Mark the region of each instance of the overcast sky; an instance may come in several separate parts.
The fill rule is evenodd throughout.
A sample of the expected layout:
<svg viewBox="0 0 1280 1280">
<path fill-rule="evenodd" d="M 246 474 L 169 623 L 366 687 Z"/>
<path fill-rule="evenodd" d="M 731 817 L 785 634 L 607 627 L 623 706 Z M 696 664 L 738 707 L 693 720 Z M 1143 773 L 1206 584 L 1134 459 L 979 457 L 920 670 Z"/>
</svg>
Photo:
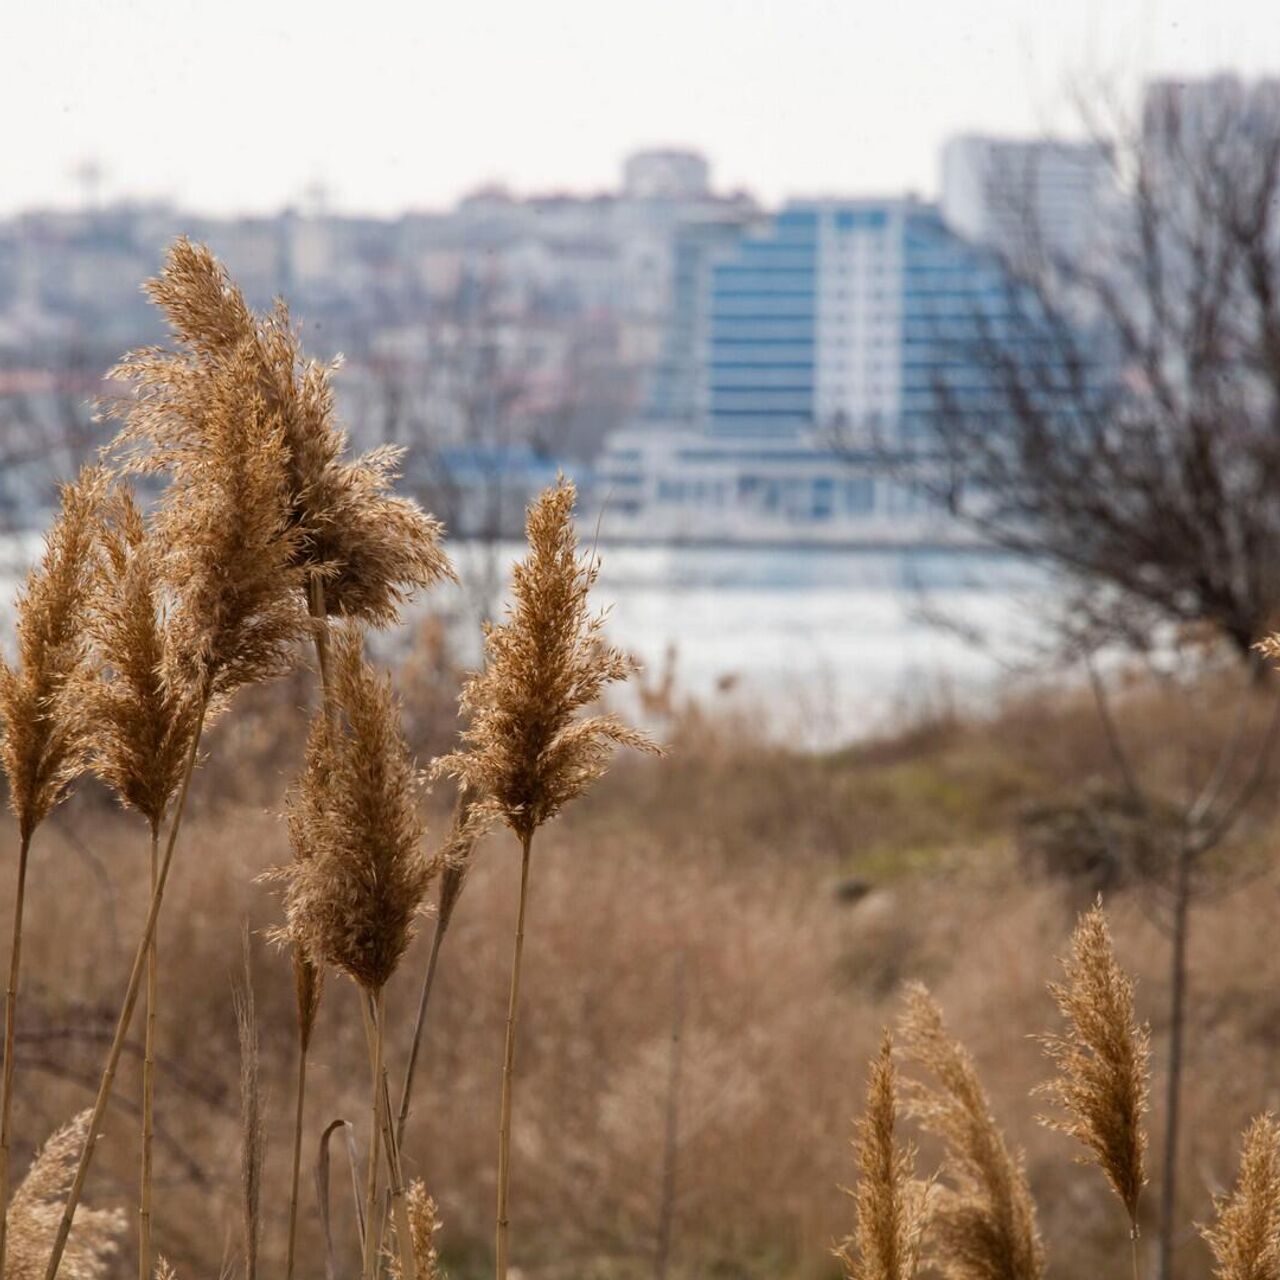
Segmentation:
<svg viewBox="0 0 1280 1280">
<path fill-rule="evenodd" d="M 1132 86 L 1142 75 L 1280 71 L 1280 0 L 662 0 L 26 0 L 0 0 L 0 210 L 77 202 L 76 168 L 90 157 L 103 167 L 103 197 L 162 197 L 209 211 L 276 210 L 321 180 L 339 209 L 380 213 L 444 205 L 481 182 L 500 181 L 519 191 L 611 187 L 625 151 L 653 144 L 690 145 L 709 154 L 720 186 L 748 186 L 770 202 L 792 193 L 932 191 L 941 139 L 958 130 L 1024 132 L 1069 121 L 1065 88 L 1087 72 Z"/>
</svg>

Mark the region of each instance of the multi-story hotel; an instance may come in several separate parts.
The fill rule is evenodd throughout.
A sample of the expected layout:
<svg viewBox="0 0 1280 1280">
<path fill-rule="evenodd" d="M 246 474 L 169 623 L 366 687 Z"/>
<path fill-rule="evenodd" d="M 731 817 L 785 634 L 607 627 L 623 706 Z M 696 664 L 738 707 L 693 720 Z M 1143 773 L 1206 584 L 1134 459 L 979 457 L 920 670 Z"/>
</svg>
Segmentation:
<svg viewBox="0 0 1280 1280">
<path fill-rule="evenodd" d="M 600 468 L 618 533 L 729 540 L 744 538 L 900 543 L 954 540 L 959 531 L 885 455 L 918 456 L 943 401 L 982 404 L 991 394 L 990 377 L 967 341 L 979 323 L 991 329 L 1010 323 L 1010 282 L 998 243 L 1000 194 L 980 181 L 1004 145 L 967 140 L 962 151 L 949 151 L 941 205 L 910 198 L 793 201 L 760 225 L 685 229 L 673 255 L 684 273 L 673 286 L 668 357 L 659 365 L 647 417 L 613 439 Z M 1053 235 L 1064 245 L 1084 243 L 1096 202 L 1082 197 L 1082 181 L 1058 181 L 1062 173 L 1041 187 L 1040 200 Z M 1087 168 L 1098 191 L 1105 155 L 1072 151 L 1071 173 Z M 948 193 L 965 214 L 965 235 L 947 220 Z M 1042 144 L 1055 166 L 1063 164 L 1058 144 Z M 1031 144 L 1018 144 L 1025 164 Z M 965 172 L 964 155 L 979 174 Z"/>
</svg>

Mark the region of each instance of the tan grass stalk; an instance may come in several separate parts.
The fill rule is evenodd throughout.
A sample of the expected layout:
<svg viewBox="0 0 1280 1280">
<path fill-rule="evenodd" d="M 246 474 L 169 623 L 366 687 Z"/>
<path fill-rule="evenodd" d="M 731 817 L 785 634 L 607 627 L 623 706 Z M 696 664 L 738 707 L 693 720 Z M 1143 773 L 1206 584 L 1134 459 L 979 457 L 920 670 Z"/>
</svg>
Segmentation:
<svg viewBox="0 0 1280 1280">
<path fill-rule="evenodd" d="M 282 428 L 261 397 L 253 362 L 233 352 L 225 360 L 190 367 L 178 358 L 121 366 L 116 375 L 136 378 L 137 395 L 128 426 L 167 432 L 163 463 L 169 468 L 169 485 L 155 521 L 156 544 L 164 549 L 162 580 L 173 601 L 166 624 L 170 641 L 165 680 L 189 700 L 193 727 L 160 870 L 106 1062 L 80 1162 L 46 1272 L 46 1280 L 55 1280 L 87 1174 L 138 996 L 171 865 L 206 715 L 224 704 L 239 687 L 289 670 L 296 642 L 306 634 L 305 571 L 298 563 L 300 535 L 290 516 L 286 479 L 288 456 Z"/>
<path fill-rule="evenodd" d="M 1059 1114 L 1041 1118 L 1042 1123 L 1072 1137 L 1083 1144 L 1122 1203 L 1129 1222 L 1136 1266 L 1139 1198 L 1146 1182 L 1145 1159 L 1147 1140 L 1143 1119 L 1148 1107 L 1150 1067 L 1150 1030 L 1136 1020 L 1133 983 L 1117 962 L 1105 915 L 1099 902 L 1081 916 L 1071 939 L 1070 954 L 1063 960 L 1064 982 L 1051 984 L 1049 989 L 1067 1025 L 1064 1034 L 1043 1037 L 1041 1043 L 1059 1073 L 1038 1091 L 1061 1110 Z"/>
<path fill-rule="evenodd" d="M 1255 1118 L 1244 1136 L 1239 1170 L 1233 1191 L 1215 1200 L 1215 1222 L 1200 1230 L 1214 1256 L 1216 1280 L 1273 1280 L 1280 1275 L 1280 1125 L 1270 1113 Z"/>
<path fill-rule="evenodd" d="M 30 572 L 17 602 L 18 666 L 12 667 L 0 656 L 0 761 L 9 782 L 9 802 L 20 829 L 10 957 L 5 1000 L 3 1071 L 0 1089 L 0 1210 L 8 1203 L 16 1021 L 21 967 L 27 872 L 33 833 L 55 805 L 60 803 L 85 760 L 85 724 L 82 705 L 73 692 L 88 656 L 84 623 L 94 564 L 92 551 L 106 473 L 87 468 L 74 484 L 63 488 L 61 512 L 48 536 L 41 560 Z M 6 1272 L 7 1220 L 0 1213 L 0 1276 Z"/>
<path fill-rule="evenodd" d="M 115 792 L 123 805 L 137 810 L 148 822 L 149 896 L 155 893 L 158 879 L 160 833 L 171 801 L 178 788 L 192 728 L 192 705 L 179 684 L 165 677 L 175 662 L 167 626 L 166 589 L 162 577 L 164 559 L 131 492 L 120 485 L 105 501 L 98 541 L 98 561 L 88 616 L 88 630 L 93 644 L 94 670 L 77 688 L 88 718 L 93 769 Z M 152 1207 L 156 1030 L 158 1011 L 158 926 L 147 951 L 142 1095 L 138 1265 L 139 1280 L 148 1280 L 152 1273 Z"/>
<path fill-rule="evenodd" d="M 911 1079 L 905 1086 L 907 1112 L 927 1131 L 942 1139 L 947 1149 L 943 1175 L 931 1194 L 927 1228 L 929 1252 L 933 1264 L 950 1280 L 1040 1280 L 1045 1270 L 1045 1259 L 1022 1157 L 1011 1154 L 993 1117 L 969 1053 L 947 1033 L 939 1007 L 922 986 L 915 984 L 908 988 L 900 1035 L 907 1058 L 932 1076 L 933 1084 Z"/>
<path fill-rule="evenodd" d="M 56 1232 L 45 1273 L 45 1280 L 56 1280 L 99 1138 L 99 1129 L 105 1115 L 140 990 L 180 829 L 185 803 L 202 733 L 206 700 L 202 698 L 175 806 L 175 812 L 141 938 L 134 959 L 116 1026 L 99 1082 L 98 1091 L 85 1128 L 83 1148 L 68 1193 L 61 1221 Z"/>
<path fill-rule="evenodd" d="M 294 1272 L 299 1201 L 301 1154 L 306 1090 L 308 1053 L 322 992 L 323 970 L 309 959 L 301 949 L 295 946 L 292 950 L 292 963 L 295 981 L 298 1067 L 289 1213 L 286 1280 L 291 1280 Z"/>
<path fill-rule="evenodd" d="M 424 1032 L 427 1012 L 443 942 L 464 885 L 476 843 L 487 827 L 490 817 L 478 809 L 473 793 L 465 786 L 460 790 L 448 837 L 437 857 L 441 869 L 435 923 L 430 951 L 422 982 L 396 1124 L 396 1142 L 402 1148 L 411 1104 L 414 1079 Z"/>
<path fill-rule="evenodd" d="M 635 665 L 603 641 L 603 615 L 591 616 L 588 598 L 600 571 L 595 556 L 580 558 L 574 520 L 575 488 L 563 479 L 531 505 L 527 518 L 528 556 L 513 569 L 511 606 L 503 623 L 485 627 L 485 668 L 468 679 L 459 702 L 469 721 L 461 749 L 437 761 L 436 769 L 477 793 L 479 810 L 502 818 L 521 845 L 521 881 L 509 992 L 500 1110 L 496 1228 L 496 1275 L 505 1280 L 508 1272 L 510 1133 L 519 991 L 533 834 L 604 772 L 616 746 L 658 751 L 648 737 L 609 714 L 582 716 L 578 713 L 598 702 L 609 684 L 628 678 Z"/>
<path fill-rule="evenodd" d="M 856 1188 L 848 1193 L 855 1202 L 855 1230 L 834 1253 L 842 1263 L 847 1280 L 913 1280 L 918 1270 L 925 1223 L 928 1186 L 915 1178 L 915 1146 L 900 1144 L 897 1138 L 898 1107 L 896 1070 L 890 1033 L 886 1030 L 869 1075 L 865 1112 L 857 1124 L 855 1144 L 859 1175 Z"/>
<path fill-rule="evenodd" d="M 416 916 L 440 864 L 422 854 L 423 825 L 416 806 L 421 779 L 409 757 L 400 724 L 400 710 L 388 679 L 375 673 L 364 661 L 360 629 L 349 625 L 338 633 L 332 656 L 334 717 L 322 710 L 313 720 L 303 772 L 289 799 L 289 825 L 295 849 L 305 853 L 271 875 L 283 881 L 286 923 L 275 935 L 318 965 L 333 964 L 358 985 L 370 1049 L 373 1127 L 366 1193 L 365 1269 L 375 1264 L 382 1236 L 374 1219 L 380 1147 L 384 1142 L 391 1175 L 393 1208 L 398 1217 L 404 1214 L 404 1194 L 387 1095 L 380 996 L 412 939 Z M 409 1275 L 413 1270 L 412 1258 L 403 1261 Z"/>
<path fill-rule="evenodd" d="M 253 988 L 249 934 L 246 926 L 242 939 L 243 961 L 243 978 L 233 991 L 240 1059 L 241 1145 L 241 1184 L 245 1280 L 256 1280 L 261 1229 L 261 1201 L 265 1140 L 261 1089 L 259 1036 Z"/>
<path fill-rule="evenodd" d="M 86 1136 L 90 1116 L 87 1110 L 51 1136 L 36 1156 L 23 1181 L 17 1187 L 5 1213 L 9 1244 L 4 1280 L 36 1280 L 42 1276 L 78 1155 Z M 65 1252 L 64 1273 L 70 1280 L 103 1280 L 127 1225 L 120 1210 L 84 1209 Z"/>
<path fill-rule="evenodd" d="M 156 1064 L 155 1060 L 158 1007 L 158 927 L 147 948 L 146 971 L 144 1051 L 142 1087 L 141 1156 L 138 1232 L 139 1278 L 145 1280 L 151 1273 L 152 1246 L 154 1106 Z M 149 852 L 149 894 L 154 896 L 159 876 L 159 827 L 154 825 L 150 829 Z"/>
</svg>

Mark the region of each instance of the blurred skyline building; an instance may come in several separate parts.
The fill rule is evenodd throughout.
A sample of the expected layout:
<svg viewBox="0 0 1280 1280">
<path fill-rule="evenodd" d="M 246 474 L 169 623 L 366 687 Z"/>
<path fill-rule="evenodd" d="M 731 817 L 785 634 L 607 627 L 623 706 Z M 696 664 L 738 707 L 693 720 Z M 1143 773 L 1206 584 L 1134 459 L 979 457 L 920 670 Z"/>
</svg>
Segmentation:
<svg viewBox="0 0 1280 1280">
<path fill-rule="evenodd" d="M 665 393 L 650 399 L 647 418 L 613 436 L 600 464 L 601 484 L 614 494 L 619 526 L 646 538 L 661 528 L 674 537 L 728 542 L 747 539 L 897 544 L 958 541 L 962 532 L 910 480 L 910 468 L 888 465 L 887 458 L 919 456 L 937 414 L 994 403 L 993 375 L 976 356 L 978 327 L 991 332 L 1013 325 L 1008 224 L 1001 170 L 1037 174 L 1034 211 L 1020 216 L 1041 223 L 1055 255 L 1080 256 L 1096 239 L 1106 199 L 1109 159 L 1099 148 L 1064 146 L 1056 142 L 965 138 L 943 155 L 943 197 L 937 204 L 910 197 L 792 201 L 765 221 L 723 229 L 676 249 L 685 276 L 674 284 L 671 345 L 685 351 L 680 380 L 656 383 Z"/>
</svg>

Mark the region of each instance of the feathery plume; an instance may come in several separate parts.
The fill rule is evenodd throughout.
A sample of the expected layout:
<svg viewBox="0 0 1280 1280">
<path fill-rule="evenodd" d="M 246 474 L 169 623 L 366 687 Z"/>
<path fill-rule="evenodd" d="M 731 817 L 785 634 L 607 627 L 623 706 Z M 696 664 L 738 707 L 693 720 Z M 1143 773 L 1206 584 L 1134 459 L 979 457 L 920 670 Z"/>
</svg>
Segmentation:
<svg viewBox="0 0 1280 1280">
<path fill-rule="evenodd" d="M 878 1055 L 872 1060 L 864 1114 L 858 1122 L 855 1144 L 859 1174 L 856 1190 L 848 1192 L 855 1204 L 856 1220 L 854 1232 L 834 1253 L 841 1260 L 847 1280 L 911 1280 L 917 1274 L 929 1187 L 915 1178 L 915 1145 L 900 1145 L 897 1140 L 897 1083 L 891 1035 L 886 1028 Z"/>
<path fill-rule="evenodd" d="M 37 1280 L 43 1273 L 88 1124 L 90 1114 L 87 1110 L 52 1135 L 37 1154 L 23 1182 L 16 1189 L 5 1216 L 9 1227 L 4 1280 Z M 109 1262 L 114 1255 L 126 1226 L 125 1215 L 117 1210 L 83 1209 L 62 1258 L 61 1274 L 68 1280 L 97 1280 L 106 1275 Z"/>
<path fill-rule="evenodd" d="M 939 1007 L 922 985 L 909 986 L 901 1026 L 902 1043 L 909 1059 L 934 1077 L 934 1087 L 915 1080 L 906 1082 L 907 1111 L 924 1129 L 942 1139 L 947 1147 L 943 1178 L 932 1193 L 928 1221 L 931 1258 L 950 1280 L 1038 1280 L 1044 1274 L 1045 1260 L 1022 1159 L 1011 1155 L 993 1116 L 970 1055 L 946 1030 Z"/>
<path fill-rule="evenodd" d="M 1143 1119 L 1147 1110 L 1150 1067 L 1150 1035 L 1147 1027 L 1138 1023 L 1134 1009 L 1134 984 L 1117 963 L 1107 922 L 1100 901 L 1080 917 L 1063 964 L 1065 982 L 1050 984 L 1049 990 L 1067 1024 L 1065 1034 L 1041 1037 L 1042 1045 L 1059 1074 L 1038 1090 L 1064 1114 L 1041 1118 L 1041 1122 L 1080 1141 L 1103 1172 L 1124 1207 L 1134 1234 L 1138 1231 L 1138 1203 L 1145 1181 L 1146 1136 Z"/>
<path fill-rule="evenodd" d="M 161 578 L 173 603 L 166 620 L 172 658 L 164 677 L 194 703 L 193 726 L 169 833 L 158 868 L 147 917 L 102 1075 L 85 1144 L 46 1270 L 46 1280 L 54 1280 L 96 1147 L 97 1131 L 109 1101 L 154 937 L 206 714 L 243 686 L 289 669 L 295 642 L 311 632 L 305 601 L 306 574 L 299 562 L 301 535 L 290 511 L 288 484 L 289 455 L 280 418 L 263 397 L 251 353 L 241 344 L 216 361 L 156 354 L 121 365 L 115 376 L 135 379 L 135 396 L 126 414 L 126 432 L 154 433 L 164 441 L 163 461 L 170 481 L 153 525 L 156 545 L 165 549 Z"/>
<path fill-rule="evenodd" d="M 286 476 L 288 457 L 282 427 L 258 393 L 252 363 L 242 358 L 209 369 L 200 381 L 198 402 L 191 409 L 199 415 L 199 434 L 172 454 L 169 486 L 154 525 L 158 544 L 166 548 L 165 578 L 176 599 L 170 618 L 175 669 L 168 678 L 211 698 L 228 697 L 241 686 L 280 675 L 290 668 L 294 643 L 310 633 L 303 604 L 304 576 L 296 563 L 301 536 L 290 520 Z M 143 399 L 136 410 L 145 417 L 155 406 Z"/>
<path fill-rule="evenodd" d="M 337 424 L 331 378 L 333 368 L 305 358 L 283 302 L 265 317 L 254 314 L 215 256 L 184 238 L 174 241 L 161 274 L 146 289 L 167 316 L 179 350 L 146 349 L 129 355 L 117 374 L 138 384 L 147 410 L 133 413 L 118 442 L 144 470 L 173 467 L 199 432 L 191 404 L 198 403 L 204 378 L 229 364 L 246 365 L 267 417 L 278 425 L 287 455 L 286 488 L 291 523 L 298 530 L 294 562 L 322 577 L 326 612 L 381 627 L 397 620 L 400 606 L 417 590 L 454 574 L 440 546 L 441 526 L 411 501 L 390 493 L 401 451 L 384 446 L 357 458 L 347 458 L 347 435 Z"/>
<path fill-rule="evenodd" d="M 527 519 L 528 557 L 515 566 L 506 622 L 485 627 L 485 669 L 471 676 L 463 688 L 459 706 L 471 718 L 460 750 L 438 759 L 434 768 L 473 789 L 520 838 L 527 838 L 603 773 L 613 748 L 627 746 L 654 753 L 660 749 L 646 736 L 609 713 L 579 718 L 578 713 L 599 700 L 608 685 L 627 679 L 635 664 L 602 639 L 604 615 L 591 616 L 587 600 L 601 568 L 595 556 L 580 558 L 574 525 L 575 487 L 563 479 L 531 505 Z"/>
<path fill-rule="evenodd" d="M 562 478 L 528 508 L 526 529 L 529 555 L 514 567 L 507 621 L 485 628 L 485 666 L 464 684 L 459 706 L 470 719 L 460 749 L 436 761 L 435 772 L 453 777 L 477 798 L 470 820 L 481 821 L 486 814 L 502 819 L 522 842 L 521 876 L 510 984 L 500 1110 L 495 1274 L 505 1280 L 508 1272 L 510 1130 L 519 990 L 533 833 L 603 773 L 614 748 L 623 745 L 659 754 L 660 750 L 648 737 L 610 714 L 578 715 L 599 700 L 608 685 L 626 679 L 635 665 L 602 639 L 604 616 L 589 613 L 589 595 L 600 571 L 596 556 L 580 558 L 574 522 L 575 488 Z"/>
<path fill-rule="evenodd" d="M 435 1245 L 435 1237 L 441 1226 L 436 1203 L 428 1193 L 422 1179 L 415 1179 L 407 1190 L 408 1220 L 411 1228 L 412 1248 L 419 1280 L 442 1280 L 443 1275 Z M 390 1274 L 394 1280 L 405 1280 L 399 1259 L 398 1238 L 396 1238 L 397 1249 L 390 1252 L 388 1256 Z M 399 1231 L 393 1223 L 393 1236 Z"/>
<path fill-rule="evenodd" d="M 179 685 L 167 676 L 176 663 L 165 615 L 164 553 L 156 542 L 131 491 L 120 485 L 105 499 L 98 541 L 98 565 L 88 613 L 88 632 L 94 648 L 96 670 L 83 679 L 79 691 L 86 707 L 94 771 L 116 792 L 122 803 L 137 810 L 154 829 L 162 824 L 169 803 L 179 786 L 194 724 L 195 707 Z"/>
<path fill-rule="evenodd" d="M 1233 1191 L 1215 1200 L 1215 1223 L 1200 1230 L 1214 1256 L 1216 1280 L 1273 1280 L 1280 1275 L 1280 1126 L 1270 1113 L 1255 1118 L 1244 1136 L 1239 1170 Z"/>
<path fill-rule="evenodd" d="M 74 484 L 63 486 L 61 511 L 49 533 L 41 560 L 29 573 L 17 603 L 18 666 L 13 667 L 0 656 L 0 763 L 9 783 L 9 803 L 19 828 L 10 954 L 5 999 L 2 1083 L 0 1087 L 0 1209 L 8 1202 L 12 1113 L 15 1073 L 14 1050 L 21 967 L 27 871 L 33 834 L 84 766 L 87 740 L 85 706 L 77 691 L 88 655 L 84 616 L 93 576 L 93 546 L 106 474 L 101 468 L 85 468 Z M 6 1272 L 7 1219 L 0 1217 L 0 1276 Z"/>
<path fill-rule="evenodd" d="M 85 618 L 95 570 L 93 547 L 107 474 L 100 468 L 86 468 L 74 483 L 63 487 L 61 512 L 49 532 L 42 558 L 31 570 L 17 599 L 18 664 L 12 667 L 0 656 L 0 761 L 9 782 L 9 803 L 24 839 L 29 839 L 37 826 L 65 795 L 68 785 L 83 768 L 86 746 L 85 721 L 76 680 L 88 658 Z"/>
<path fill-rule="evenodd" d="M 286 925 L 274 936 L 297 945 L 315 964 L 332 964 L 370 992 L 380 991 L 398 965 L 412 937 L 415 917 L 437 868 L 420 850 L 424 828 L 416 808 L 420 779 L 410 759 L 400 727 L 398 706 L 388 678 L 376 674 L 363 659 L 360 630 L 350 625 L 338 634 L 335 650 L 335 694 L 341 720 L 332 727 L 321 713 L 314 718 L 303 773 L 289 799 L 289 824 L 295 848 L 307 853 L 272 875 L 285 882 Z"/>
</svg>

